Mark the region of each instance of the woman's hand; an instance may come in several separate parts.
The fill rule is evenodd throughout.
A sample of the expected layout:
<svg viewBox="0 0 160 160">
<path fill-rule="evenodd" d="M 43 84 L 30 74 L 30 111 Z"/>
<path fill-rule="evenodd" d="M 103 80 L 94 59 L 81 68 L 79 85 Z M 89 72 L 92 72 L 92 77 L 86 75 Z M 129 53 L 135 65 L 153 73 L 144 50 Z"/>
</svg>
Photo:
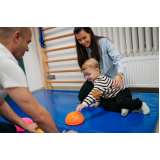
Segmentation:
<svg viewBox="0 0 160 160">
<path fill-rule="evenodd" d="M 98 103 L 94 103 L 89 106 L 91 107 L 98 107 L 100 105 Z"/>
<path fill-rule="evenodd" d="M 80 110 L 86 106 L 82 104 L 81 104 L 77 106 L 76 110 L 77 112 L 82 111 Z"/>
<path fill-rule="evenodd" d="M 122 78 L 118 75 L 116 75 L 113 82 L 114 87 L 117 88 L 117 89 L 122 87 Z"/>
</svg>

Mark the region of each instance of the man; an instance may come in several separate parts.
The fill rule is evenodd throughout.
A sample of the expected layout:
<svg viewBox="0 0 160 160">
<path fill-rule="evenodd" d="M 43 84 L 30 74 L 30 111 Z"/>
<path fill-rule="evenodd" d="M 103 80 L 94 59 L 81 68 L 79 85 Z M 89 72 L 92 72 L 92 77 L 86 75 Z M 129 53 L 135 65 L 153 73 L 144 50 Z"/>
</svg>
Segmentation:
<svg viewBox="0 0 160 160">
<path fill-rule="evenodd" d="M 25 74 L 19 66 L 17 60 L 20 60 L 25 53 L 25 51 L 29 51 L 28 45 L 31 41 L 31 37 L 32 35 L 31 31 L 29 27 L 0 27 L 0 115 L 7 120 L 13 124 L 0 122 L 0 132 L 4 133 L 9 132 L 16 132 L 15 125 L 19 126 L 24 129 L 31 133 L 35 133 L 37 128 L 39 127 L 45 132 L 56 133 L 60 133 L 54 121 L 48 111 L 41 106 L 32 95 L 29 90 L 27 84 Z M 12 109 L 7 103 L 4 99 L 6 97 L 7 93 L 27 115 L 31 117 L 36 123 L 30 124 L 25 123 Z M 71 133 L 75 133 L 75 131 L 68 131 Z"/>
</svg>

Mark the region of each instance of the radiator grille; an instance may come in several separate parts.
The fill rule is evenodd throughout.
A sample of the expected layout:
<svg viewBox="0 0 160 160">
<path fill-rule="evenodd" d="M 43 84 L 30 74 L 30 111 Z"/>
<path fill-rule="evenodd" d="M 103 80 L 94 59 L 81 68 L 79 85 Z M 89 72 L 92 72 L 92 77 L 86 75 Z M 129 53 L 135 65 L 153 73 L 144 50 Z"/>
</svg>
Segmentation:
<svg viewBox="0 0 160 160">
<path fill-rule="evenodd" d="M 129 87 L 141 87 L 154 88 L 158 88 L 159 86 L 159 56 L 157 55 L 153 55 L 155 56 L 151 56 L 133 57 L 127 57 L 125 58 L 126 62 L 126 72 L 123 79 L 123 83 L 127 85 Z"/>
</svg>

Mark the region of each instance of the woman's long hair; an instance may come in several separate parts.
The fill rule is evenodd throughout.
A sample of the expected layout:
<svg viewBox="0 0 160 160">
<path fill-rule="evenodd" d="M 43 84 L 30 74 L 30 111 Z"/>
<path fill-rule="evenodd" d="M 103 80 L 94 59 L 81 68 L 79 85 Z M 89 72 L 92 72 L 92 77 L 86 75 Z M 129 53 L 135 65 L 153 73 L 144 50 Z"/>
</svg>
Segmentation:
<svg viewBox="0 0 160 160">
<path fill-rule="evenodd" d="M 91 28 L 89 27 L 75 27 L 74 30 L 74 35 L 79 33 L 82 29 L 83 30 L 86 32 L 91 34 L 91 45 L 90 43 L 91 51 L 91 57 L 95 59 L 99 62 L 100 60 L 100 56 L 98 44 L 97 40 L 103 37 L 101 37 L 95 36 Z M 79 43 L 75 35 L 76 47 L 77 51 L 78 63 L 80 67 L 81 69 L 81 67 L 86 60 L 89 59 L 87 52 L 86 47 L 85 47 Z"/>
</svg>

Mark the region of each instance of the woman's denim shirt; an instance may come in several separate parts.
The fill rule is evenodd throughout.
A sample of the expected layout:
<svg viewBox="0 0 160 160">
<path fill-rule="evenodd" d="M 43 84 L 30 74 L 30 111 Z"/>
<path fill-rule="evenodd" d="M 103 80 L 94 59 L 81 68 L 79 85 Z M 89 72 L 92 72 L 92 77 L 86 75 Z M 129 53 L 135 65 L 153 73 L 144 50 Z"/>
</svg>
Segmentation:
<svg viewBox="0 0 160 160">
<path fill-rule="evenodd" d="M 99 63 L 100 67 L 100 72 L 104 75 L 112 79 L 114 79 L 117 73 L 120 72 L 124 74 L 126 70 L 125 65 L 126 67 L 126 63 L 124 59 L 117 50 L 115 46 L 111 41 L 106 38 L 102 38 L 98 40 L 98 42 L 99 50 L 101 59 Z M 91 58 L 91 56 L 89 48 L 86 48 L 88 55 L 89 58 Z"/>
</svg>

